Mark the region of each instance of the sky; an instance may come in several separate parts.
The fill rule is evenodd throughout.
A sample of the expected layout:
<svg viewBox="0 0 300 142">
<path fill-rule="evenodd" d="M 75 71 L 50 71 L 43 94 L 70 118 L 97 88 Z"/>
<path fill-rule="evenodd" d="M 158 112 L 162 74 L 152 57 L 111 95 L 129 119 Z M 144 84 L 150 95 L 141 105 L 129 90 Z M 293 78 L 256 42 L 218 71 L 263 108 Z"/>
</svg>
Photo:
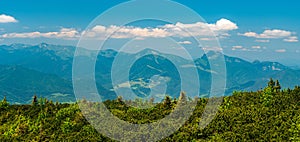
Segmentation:
<svg viewBox="0 0 300 142">
<path fill-rule="evenodd" d="M 43 42 L 51 44 L 72 45 L 77 45 L 78 41 L 82 35 L 99 40 L 104 40 L 106 35 L 111 34 L 114 30 L 119 29 L 119 31 L 114 33 L 110 42 L 107 42 L 107 46 L 116 47 L 121 46 L 131 39 L 138 39 L 137 43 L 146 40 L 151 41 L 158 38 L 167 38 L 172 37 L 175 42 L 187 48 L 200 46 L 190 36 L 178 31 L 178 27 L 191 31 L 193 36 L 204 42 L 211 40 L 211 35 L 203 35 L 206 31 L 207 26 L 215 34 L 219 41 L 223 52 L 228 55 L 242 58 L 249 61 L 259 60 L 264 61 L 276 61 L 289 66 L 296 66 L 300 67 L 300 45 L 299 41 L 300 25 L 300 2 L 293 0 L 278 1 L 256 0 L 249 1 L 223 0 L 218 1 L 200 0 L 180 0 L 174 1 L 191 9 L 202 17 L 204 21 L 197 21 L 186 13 L 181 11 L 175 10 L 171 13 L 159 13 L 161 9 L 154 9 L 163 3 L 157 0 L 153 0 L 151 5 L 154 10 L 149 14 L 154 14 L 169 17 L 174 19 L 179 18 L 173 23 L 147 20 L 134 22 L 124 26 L 119 24 L 124 18 L 123 14 L 121 10 L 105 23 L 99 22 L 91 26 L 91 22 L 98 16 L 113 7 L 127 1 L 113 0 L 53 0 L 46 0 L 42 1 L 38 0 L 0 0 L 0 44 L 7 44 L 22 43 L 35 45 Z M 143 5 L 132 5 L 132 9 L 128 8 L 126 12 L 133 16 L 146 14 L 144 12 Z M 214 49 L 216 47 L 211 46 L 203 47 L 204 48 Z M 168 44 L 161 44 L 161 49 Z M 165 9 L 173 10 L 165 5 Z M 142 3 L 147 0 L 138 0 Z"/>
</svg>

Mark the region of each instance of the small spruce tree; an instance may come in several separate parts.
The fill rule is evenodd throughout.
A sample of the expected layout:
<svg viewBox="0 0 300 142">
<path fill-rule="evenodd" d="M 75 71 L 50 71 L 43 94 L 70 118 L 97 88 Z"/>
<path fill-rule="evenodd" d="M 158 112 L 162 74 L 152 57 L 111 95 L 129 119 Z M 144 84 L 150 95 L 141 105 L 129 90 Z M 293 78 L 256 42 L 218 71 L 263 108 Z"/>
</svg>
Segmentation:
<svg viewBox="0 0 300 142">
<path fill-rule="evenodd" d="M 1 102 L 0 100 L 0 108 L 7 108 L 9 105 L 8 101 L 7 103 L 6 95 Z"/>
<path fill-rule="evenodd" d="M 268 88 L 269 86 L 272 90 L 273 92 L 275 84 L 275 83 L 271 77 L 270 80 L 268 83 Z"/>
<path fill-rule="evenodd" d="M 119 103 L 123 101 L 123 100 L 122 96 L 118 96 L 117 98 L 117 102 L 119 102 Z"/>
<path fill-rule="evenodd" d="M 169 108 L 171 108 L 172 104 L 172 100 L 171 100 L 170 96 L 166 96 L 164 102 L 164 107 Z"/>
<path fill-rule="evenodd" d="M 149 101 L 150 104 L 154 104 L 155 99 L 152 97 L 151 97 Z"/>
<path fill-rule="evenodd" d="M 179 102 L 185 104 L 187 102 L 187 98 L 186 93 L 182 91 L 180 94 L 179 98 Z"/>
<path fill-rule="evenodd" d="M 38 100 L 36 95 L 35 94 L 32 101 L 32 105 L 34 105 L 34 106 L 38 104 Z"/>
<path fill-rule="evenodd" d="M 278 80 L 276 80 L 275 87 L 274 88 L 276 92 L 280 92 L 281 88 L 281 86 Z"/>
</svg>

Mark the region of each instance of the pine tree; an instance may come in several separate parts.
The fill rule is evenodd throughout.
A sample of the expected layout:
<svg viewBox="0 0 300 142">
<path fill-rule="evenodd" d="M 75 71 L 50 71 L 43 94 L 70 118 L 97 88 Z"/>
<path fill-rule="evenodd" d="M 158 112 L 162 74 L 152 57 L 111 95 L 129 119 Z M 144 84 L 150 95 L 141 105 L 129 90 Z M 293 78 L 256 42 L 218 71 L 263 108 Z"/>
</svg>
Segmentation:
<svg viewBox="0 0 300 142">
<path fill-rule="evenodd" d="M 5 95 L 2 101 L 2 103 L 7 103 L 7 100 Z"/>
<path fill-rule="evenodd" d="M 123 100 L 122 96 L 118 96 L 117 98 L 117 102 L 122 102 Z"/>
<path fill-rule="evenodd" d="M 153 97 L 151 97 L 149 101 L 150 104 L 154 104 L 154 100 L 155 101 Z"/>
<path fill-rule="evenodd" d="M 265 89 L 264 87 L 264 90 L 261 94 L 261 100 L 263 104 L 267 107 L 270 105 L 272 100 L 275 93 L 275 91 L 277 91 L 275 87 L 276 87 L 275 84 L 275 83 L 272 78 L 271 78 L 269 82 L 268 81 L 268 85 Z M 278 84 L 279 86 L 279 81 Z"/>
<path fill-rule="evenodd" d="M 9 106 L 9 102 L 8 104 L 7 100 L 5 95 L 2 101 L 0 101 L 0 108 L 5 108 Z"/>
<path fill-rule="evenodd" d="M 187 102 L 187 98 L 186 93 L 182 91 L 180 94 L 179 98 L 179 102 L 185 104 Z"/>
<path fill-rule="evenodd" d="M 270 80 L 268 83 L 268 87 L 270 87 L 273 91 L 274 89 L 275 83 L 271 77 Z"/>
<path fill-rule="evenodd" d="M 38 100 L 36 95 L 35 94 L 32 101 L 32 105 L 34 105 L 34 106 L 38 104 Z"/>
<path fill-rule="evenodd" d="M 164 102 L 164 107 L 169 108 L 171 108 L 172 104 L 172 100 L 171 100 L 170 96 L 166 96 Z"/>
<path fill-rule="evenodd" d="M 276 80 L 275 87 L 274 88 L 276 92 L 280 92 L 281 88 L 281 86 L 278 80 Z"/>
<path fill-rule="evenodd" d="M 54 104 L 52 100 L 51 99 L 49 103 L 52 107 Z"/>
<path fill-rule="evenodd" d="M 176 98 L 175 97 L 173 101 L 175 105 L 176 103 L 177 105 L 177 101 L 178 102 Z"/>
</svg>

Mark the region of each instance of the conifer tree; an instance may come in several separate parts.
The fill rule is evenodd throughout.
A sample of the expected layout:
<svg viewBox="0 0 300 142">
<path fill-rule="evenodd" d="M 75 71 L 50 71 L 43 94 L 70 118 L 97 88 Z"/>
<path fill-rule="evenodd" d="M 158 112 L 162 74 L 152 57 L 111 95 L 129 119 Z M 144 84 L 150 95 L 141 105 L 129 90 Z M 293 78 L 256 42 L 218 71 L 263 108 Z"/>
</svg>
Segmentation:
<svg viewBox="0 0 300 142">
<path fill-rule="evenodd" d="M 38 104 L 38 100 L 36 95 L 35 94 L 32 101 L 32 105 L 34 105 L 34 106 Z"/>
<path fill-rule="evenodd" d="M 5 95 L 2 101 L 0 101 L 0 108 L 4 108 L 9 106 L 9 102 L 8 104 L 7 100 Z"/>
<path fill-rule="evenodd" d="M 2 101 L 2 103 L 8 103 L 5 95 Z"/>
<path fill-rule="evenodd" d="M 152 96 L 149 101 L 150 104 L 154 104 L 154 98 Z"/>
<path fill-rule="evenodd" d="M 122 96 L 118 96 L 117 98 L 117 102 L 122 102 L 123 100 Z"/>
<path fill-rule="evenodd" d="M 185 104 L 187 102 L 187 98 L 186 93 L 182 91 L 180 94 L 179 98 L 179 102 Z"/>
<path fill-rule="evenodd" d="M 281 88 L 281 86 L 278 80 L 276 80 L 275 87 L 274 88 L 276 92 L 280 92 Z"/>
<path fill-rule="evenodd" d="M 176 98 L 175 97 L 173 101 L 175 105 L 176 103 L 177 105 L 177 101 L 178 102 Z"/>
<path fill-rule="evenodd" d="M 172 102 L 170 96 L 166 96 L 164 102 L 164 107 L 171 108 Z"/>
<path fill-rule="evenodd" d="M 273 91 L 274 89 L 275 83 L 271 77 L 270 80 L 268 83 L 268 87 L 270 87 Z"/>
</svg>

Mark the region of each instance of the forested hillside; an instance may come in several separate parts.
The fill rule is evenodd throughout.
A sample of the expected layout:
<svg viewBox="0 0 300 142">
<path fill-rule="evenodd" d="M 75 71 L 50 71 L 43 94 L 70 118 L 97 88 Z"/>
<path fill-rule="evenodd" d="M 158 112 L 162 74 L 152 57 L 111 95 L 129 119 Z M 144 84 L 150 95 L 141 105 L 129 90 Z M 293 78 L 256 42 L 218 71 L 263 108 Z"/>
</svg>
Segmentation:
<svg viewBox="0 0 300 142">
<path fill-rule="evenodd" d="M 279 82 L 270 81 L 265 88 L 256 92 L 234 92 L 232 96 L 224 97 L 223 102 L 216 116 L 210 124 L 205 129 L 201 129 L 197 126 L 201 120 L 202 113 L 209 98 L 200 98 L 193 114 L 183 127 L 180 128 L 177 132 L 161 141 L 300 141 L 300 87 L 296 87 L 292 89 L 281 90 Z M 60 104 L 40 98 L 34 98 L 31 105 L 10 105 L 4 98 L 0 103 L 0 140 L 3 141 L 94 141 L 112 141 L 112 140 L 98 133 L 87 121 L 82 114 L 77 103 L 73 104 Z M 147 109 L 140 109 L 127 106 L 120 98 L 116 100 L 108 100 L 104 102 L 108 109 L 117 117 L 128 122 L 139 124 L 153 122 L 162 118 L 173 110 L 180 100 L 171 99 L 167 96 L 165 101 Z M 91 105 L 97 105 L 90 102 L 85 102 Z"/>
</svg>

